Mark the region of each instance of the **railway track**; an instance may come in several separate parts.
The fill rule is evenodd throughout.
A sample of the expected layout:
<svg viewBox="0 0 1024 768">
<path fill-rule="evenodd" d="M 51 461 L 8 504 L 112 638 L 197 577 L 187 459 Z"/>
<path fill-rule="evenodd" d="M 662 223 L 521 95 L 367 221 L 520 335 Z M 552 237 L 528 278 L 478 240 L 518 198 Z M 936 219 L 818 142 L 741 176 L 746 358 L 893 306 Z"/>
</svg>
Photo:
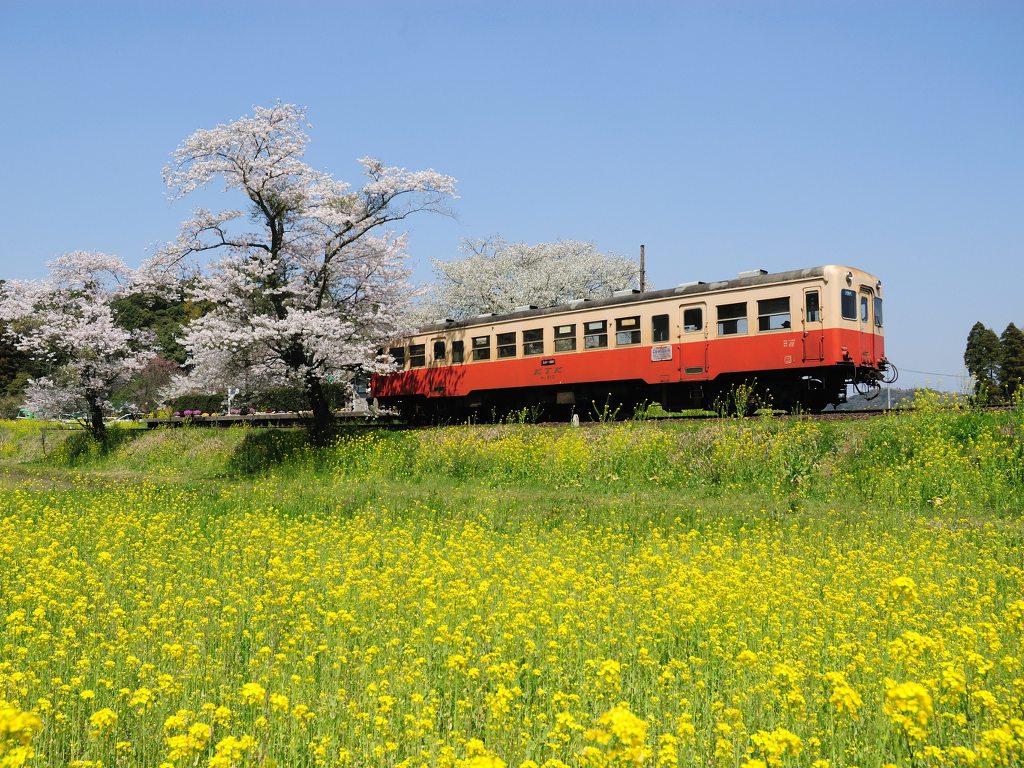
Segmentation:
<svg viewBox="0 0 1024 768">
<path fill-rule="evenodd" d="M 816 413 L 773 413 L 770 418 L 782 419 L 787 418 L 804 418 L 816 420 L 829 420 L 844 421 L 862 420 L 884 416 L 892 416 L 912 413 L 919 410 L 912 406 L 885 409 L 880 408 L 868 409 L 850 409 L 823 411 Z M 734 416 L 727 416 L 723 417 L 710 415 L 661 417 L 651 420 L 662 421 L 688 421 L 701 419 L 705 420 L 738 419 L 743 420 L 765 418 L 764 413 L 740 417 Z M 1011 406 L 1002 405 L 978 406 L 976 410 L 992 411 L 996 412 L 1010 410 Z"/>
<path fill-rule="evenodd" d="M 219 415 L 144 419 L 147 429 L 198 426 L 224 428 L 235 426 L 296 428 L 308 426 L 311 422 L 310 418 L 299 413 L 278 413 L 274 414 L 232 415 Z M 827 421 L 862 420 L 889 415 L 897 415 L 914 412 L 915 408 L 909 406 L 889 409 L 858 409 L 823 411 L 819 413 L 786 414 L 782 413 L 772 414 L 771 418 L 779 419 L 796 417 Z M 346 411 L 335 414 L 340 424 L 350 428 L 372 428 L 386 430 L 417 428 L 434 425 L 407 424 L 389 416 L 368 417 L 365 412 Z M 667 422 L 710 421 L 738 418 L 728 416 L 724 417 L 708 414 L 650 417 L 651 422 Z M 565 425 L 565 421 L 522 422 L 543 426 Z M 602 421 L 581 418 L 580 425 L 596 425 Z M 984 410 L 1006 410 L 1009 406 L 985 406 Z M 739 418 L 748 419 L 765 418 L 763 414 Z"/>
</svg>

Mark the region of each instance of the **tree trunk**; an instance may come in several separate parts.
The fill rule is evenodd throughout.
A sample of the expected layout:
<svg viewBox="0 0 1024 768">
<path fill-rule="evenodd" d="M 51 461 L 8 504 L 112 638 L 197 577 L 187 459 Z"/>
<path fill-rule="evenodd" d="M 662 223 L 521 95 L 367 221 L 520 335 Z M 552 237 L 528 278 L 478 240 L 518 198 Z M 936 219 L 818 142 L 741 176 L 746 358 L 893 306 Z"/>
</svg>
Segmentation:
<svg viewBox="0 0 1024 768">
<path fill-rule="evenodd" d="M 328 446 L 335 435 L 335 420 L 330 408 L 320 378 L 312 376 L 306 376 L 305 389 L 312 413 L 313 423 L 310 432 L 311 441 L 316 446 L 321 447 Z"/>
<path fill-rule="evenodd" d="M 87 428 L 93 438 L 101 443 L 105 440 L 106 433 L 103 410 L 99 399 L 88 398 L 89 412 L 89 421 Z"/>
</svg>

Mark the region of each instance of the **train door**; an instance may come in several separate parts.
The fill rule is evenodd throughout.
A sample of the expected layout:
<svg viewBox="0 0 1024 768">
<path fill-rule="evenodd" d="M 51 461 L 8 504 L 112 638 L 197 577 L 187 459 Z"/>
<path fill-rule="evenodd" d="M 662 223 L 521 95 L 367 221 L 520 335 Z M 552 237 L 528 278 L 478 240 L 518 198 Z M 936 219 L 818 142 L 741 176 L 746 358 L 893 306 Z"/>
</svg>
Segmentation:
<svg viewBox="0 0 1024 768">
<path fill-rule="evenodd" d="M 682 379 L 708 378 L 710 368 L 708 356 L 708 320 L 705 302 L 680 305 L 680 325 L 681 329 L 680 348 Z"/>
<path fill-rule="evenodd" d="M 860 332 L 860 353 L 859 364 L 864 365 L 873 364 L 875 360 L 875 335 L 872 321 L 873 299 L 874 293 L 870 287 L 862 286 L 860 290 L 858 313 Z"/>
<path fill-rule="evenodd" d="M 804 288 L 803 295 L 802 320 L 803 328 L 803 362 L 824 360 L 824 344 L 823 315 L 821 301 L 821 291 L 820 287 Z"/>
</svg>

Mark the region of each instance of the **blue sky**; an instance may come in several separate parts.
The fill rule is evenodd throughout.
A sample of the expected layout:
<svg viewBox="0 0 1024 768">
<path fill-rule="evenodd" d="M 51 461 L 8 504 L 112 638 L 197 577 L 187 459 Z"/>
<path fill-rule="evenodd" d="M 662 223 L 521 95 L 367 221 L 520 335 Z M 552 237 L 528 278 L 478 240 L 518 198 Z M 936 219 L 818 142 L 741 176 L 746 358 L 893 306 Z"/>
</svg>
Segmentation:
<svg viewBox="0 0 1024 768">
<path fill-rule="evenodd" d="M 774 271 L 826 263 L 854 264 L 882 277 L 887 297 L 887 352 L 904 372 L 900 382 L 959 388 L 965 335 L 977 319 L 1000 332 L 1008 322 L 1024 323 L 1024 2 L 964 2 L 400 2 L 378 3 L 245 2 L 20 3 L 0 0 L 0 146 L 5 148 L 0 203 L 7 224 L 0 250 L 0 278 L 40 277 L 46 261 L 69 249 L 102 249 L 137 264 L 157 243 L 171 240 L 193 206 L 237 207 L 238 201 L 213 192 L 169 202 L 159 174 L 173 149 L 193 130 L 227 121 L 278 99 L 307 106 L 311 129 L 310 163 L 358 183 L 357 157 L 368 155 L 410 168 L 433 167 L 460 179 L 455 217 L 410 220 L 410 251 L 419 281 L 430 279 L 429 259 L 455 257 L 461 240 L 501 233 L 509 241 L 591 240 L 604 250 L 633 254 L 646 243 L 650 278 L 658 288 L 696 279 L 720 279 L 757 266 Z"/>
</svg>

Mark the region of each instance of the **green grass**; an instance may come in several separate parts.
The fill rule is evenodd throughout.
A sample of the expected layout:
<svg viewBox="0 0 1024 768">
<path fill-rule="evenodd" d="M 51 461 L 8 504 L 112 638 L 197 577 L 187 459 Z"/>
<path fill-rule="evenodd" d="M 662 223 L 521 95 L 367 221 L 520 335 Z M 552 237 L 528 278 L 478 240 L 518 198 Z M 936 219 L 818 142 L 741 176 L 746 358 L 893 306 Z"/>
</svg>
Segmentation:
<svg viewBox="0 0 1024 768">
<path fill-rule="evenodd" d="M 376 493 L 420 487 L 538 490 L 560 493 L 586 492 L 591 499 L 626 493 L 661 499 L 681 493 L 696 498 L 751 497 L 770 510 L 796 509 L 809 503 L 845 502 L 911 510 L 976 508 L 1007 515 L 1018 511 L 1024 485 L 1024 446 L 1021 409 L 998 413 L 936 406 L 911 413 L 857 421 L 818 421 L 794 417 L 669 423 L 652 420 L 570 427 L 511 424 L 388 431 L 354 431 L 341 435 L 329 449 L 312 449 L 301 431 L 246 428 L 114 429 L 105 446 L 98 446 L 83 433 L 58 431 L 23 422 L 0 425 L 0 464 L 10 476 L 53 475 L 63 469 L 99 476 L 132 477 L 180 483 L 228 481 L 269 475 L 301 485 L 312 482 L 318 489 L 370 487 Z"/>
</svg>

